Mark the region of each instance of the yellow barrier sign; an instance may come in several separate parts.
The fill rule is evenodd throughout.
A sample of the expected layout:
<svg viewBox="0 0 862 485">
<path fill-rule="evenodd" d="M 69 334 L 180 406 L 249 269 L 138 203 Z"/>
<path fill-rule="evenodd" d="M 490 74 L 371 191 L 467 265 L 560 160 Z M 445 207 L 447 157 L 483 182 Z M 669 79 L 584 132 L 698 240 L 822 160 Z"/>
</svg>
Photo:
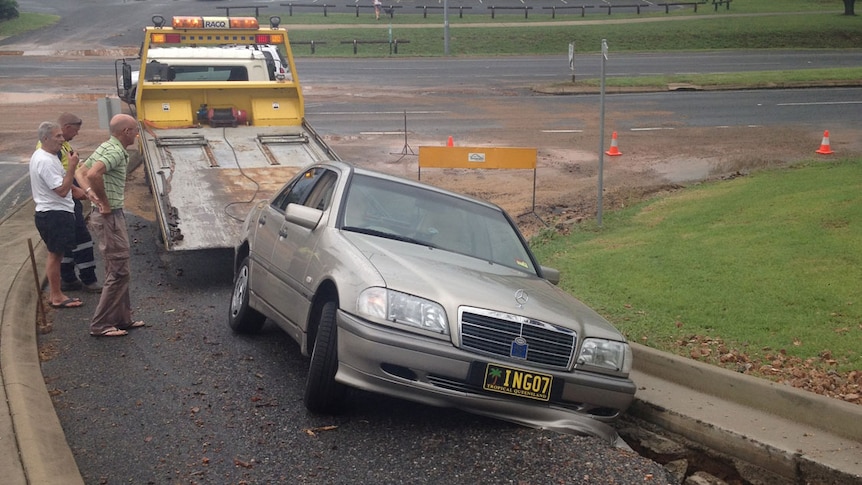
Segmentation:
<svg viewBox="0 0 862 485">
<path fill-rule="evenodd" d="M 488 169 L 535 169 L 537 165 L 537 148 L 499 147 L 474 147 L 420 146 L 418 160 L 419 168 L 465 168 Z"/>
<path fill-rule="evenodd" d="M 533 169 L 533 200 L 532 211 L 535 215 L 537 170 L 537 148 L 501 147 L 420 146 L 418 158 L 418 176 L 421 181 L 421 168 L 455 168 L 478 169 Z"/>
</svg>

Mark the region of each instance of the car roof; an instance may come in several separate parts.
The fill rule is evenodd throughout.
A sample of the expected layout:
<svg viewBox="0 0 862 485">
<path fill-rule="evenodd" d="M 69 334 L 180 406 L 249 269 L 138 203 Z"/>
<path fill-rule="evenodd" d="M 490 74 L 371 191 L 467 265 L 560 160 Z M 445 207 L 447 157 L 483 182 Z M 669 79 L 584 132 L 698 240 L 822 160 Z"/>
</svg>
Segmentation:
<svg viewBox="0 0 862 485">
<path fill-rule="evenodd" d="M 374 170 L 361 167 L 346 161 L 329 161 L 316 164 L 316 166 L 328 166 L 340 172 L 348 174 L 360 174 L 401 183 L 436 192 L 442 194 L 472 202 L 492 208 L 496 210 L 503 211 L 501 207 L 491 202 L 441 188 L 418 181 Z"/>
</svg>

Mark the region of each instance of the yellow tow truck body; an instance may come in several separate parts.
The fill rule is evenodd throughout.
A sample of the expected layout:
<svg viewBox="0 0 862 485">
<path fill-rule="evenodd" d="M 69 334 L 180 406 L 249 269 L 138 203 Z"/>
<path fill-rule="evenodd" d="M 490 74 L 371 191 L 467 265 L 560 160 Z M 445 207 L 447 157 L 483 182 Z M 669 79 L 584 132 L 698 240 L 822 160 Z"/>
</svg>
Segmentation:
<svg viewBox="0 0 862 485">
<path fill-rule="evenodd" d="M 174 17 L 171 26 L 166 26 L 162 17 L 155 16 L 154 25 L 145 28 L 136 81 L 130 64 L 123 61 L 122 76 L 118 75 L 118 93 L 133 109 L 141 128 L 140 150 L 155 201 L 162 239 L 166 248 L 170 251 L 233 247 L 237 242 L 243 219 L 254 201 L 269 197 L 303 167 L 322 160 L 339 159 L 305 120 L 304 101 L 286 29 L 279 27 L 276 18 L 269 27 L 258 27 L 257 19 L 249 17 Z"/>
</svg>

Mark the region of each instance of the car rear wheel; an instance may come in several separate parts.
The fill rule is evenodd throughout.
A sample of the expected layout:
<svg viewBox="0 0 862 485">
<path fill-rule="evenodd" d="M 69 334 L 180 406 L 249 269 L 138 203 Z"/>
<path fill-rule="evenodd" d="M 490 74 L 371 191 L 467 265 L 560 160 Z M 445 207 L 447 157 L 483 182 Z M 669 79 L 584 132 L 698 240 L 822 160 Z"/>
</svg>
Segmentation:
<svg viewBox="0 0 862 485">
<path fill-rule="evenodd" d="M 242 262 L 235 275 L 234 289 L 230 304 L 229 315 L 229 323 L 231 328 L 235 331 L 241 333 L 255 333 L 261 329 L 265 321 L 266 317 L 262 314 L 249 306 L 249 288 L 250 278 L 249 259 L 247 256 Z"/>
<path fill-rule="evenodd" d="M 328 301 L 322 308 L 316 337 L 314 343 L 304 397 L 305 406 L 311 412 L 321 414 L 333 414 L 340 411 L 346 390 L 346 386 L 335 381 L 335 376 L 338 364 L 337 351 L 336 312 L 337 304 L 333 301 Z"/>
</svg>

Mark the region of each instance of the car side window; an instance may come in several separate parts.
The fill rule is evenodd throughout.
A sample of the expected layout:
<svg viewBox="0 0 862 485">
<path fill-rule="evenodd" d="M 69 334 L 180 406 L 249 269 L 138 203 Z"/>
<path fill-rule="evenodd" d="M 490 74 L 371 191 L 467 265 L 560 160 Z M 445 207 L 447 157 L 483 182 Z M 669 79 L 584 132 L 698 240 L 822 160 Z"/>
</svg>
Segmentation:
<svg viewBox="0 0 862 485">
<path fill-rule="evenodd" d="M 279 211 L 284 212 L 288 204 L 294 203 L 306 205 L 306 201 L 309 200 L 310 196 L 319 182 L 324 181 L 324 186 L 326 180 L 331 180 L 334 185 L 334 174 L 324 168 L 318 167 L 306 171 L 297 177 L 290 183 L 272 200 L 271 205 Z M 330 173 L 332 176 L 325 176 Z"/>
<path fill-rule="evenodd" d="M 321 210 L 325 210 L 329 208 L 337 179 L 336 173 L 327 170 L 319 176 L 319 181 L 312 190 L 304 205 Z"/>
</svg>

